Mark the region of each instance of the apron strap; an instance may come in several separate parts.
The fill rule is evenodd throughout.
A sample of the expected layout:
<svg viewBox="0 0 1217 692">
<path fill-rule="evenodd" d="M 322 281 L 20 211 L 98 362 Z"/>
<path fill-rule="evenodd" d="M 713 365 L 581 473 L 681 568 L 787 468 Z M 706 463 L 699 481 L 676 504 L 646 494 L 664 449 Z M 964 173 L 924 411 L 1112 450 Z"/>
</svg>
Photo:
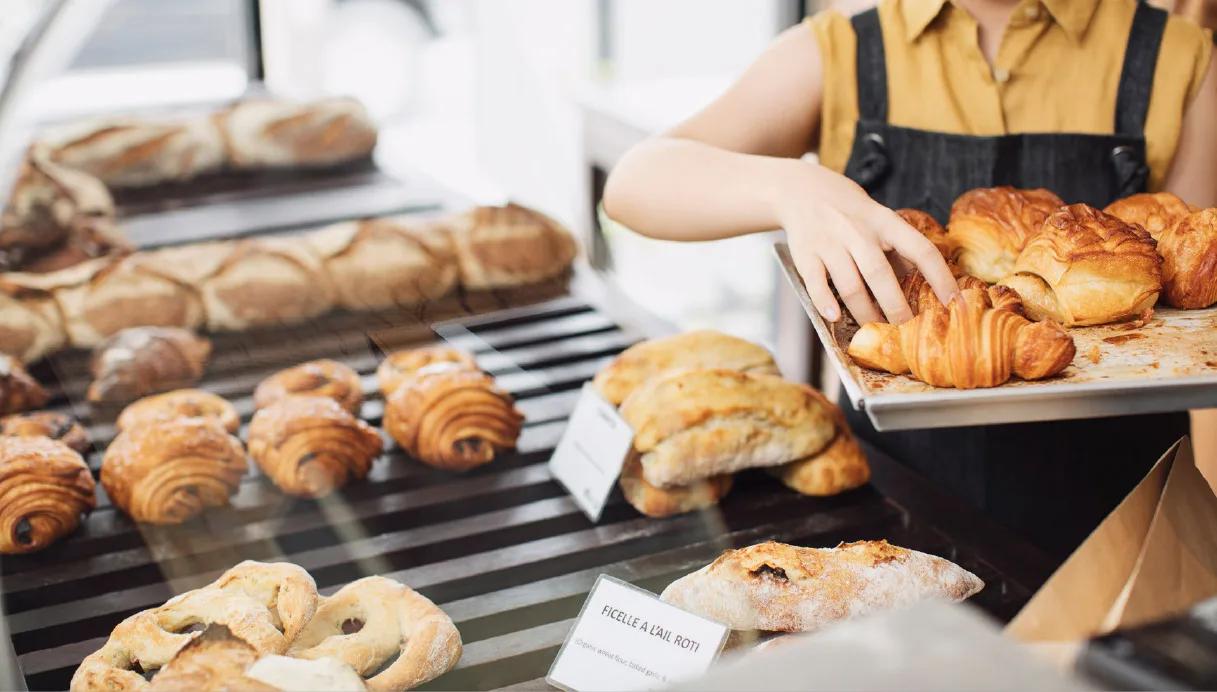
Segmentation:
<svg viewBox="0 0 1217 692">
<path fill-rule="evenodd" d="M 856 65 L 859 113 L 860 121 L 887 122 L 888 104 L 887 75 L 882 32 L 877 7 L 852 16 L 851 21 L 856 39 Z"/>
<path fill-rule="evenodd" d="M 1166 11 L 1149 5 L 1144 0 L 1140 0 L 1137 4 L 1130 31 L 1118 91 L 1115 116 L 1115 134 L 1139 137 L 1143 136 L 1159 49 L 1168 15 Z"/>
</svg>

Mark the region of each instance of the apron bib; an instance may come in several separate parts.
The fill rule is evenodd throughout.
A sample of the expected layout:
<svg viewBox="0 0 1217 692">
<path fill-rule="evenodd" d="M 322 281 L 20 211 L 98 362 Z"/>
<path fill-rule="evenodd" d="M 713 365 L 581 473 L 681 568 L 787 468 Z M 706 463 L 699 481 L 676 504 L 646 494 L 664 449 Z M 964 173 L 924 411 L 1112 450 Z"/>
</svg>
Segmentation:
<svg viewBox="0 0 1217 692">
<path fill-rule="evenodd" d="M 1117 98 L 1114 134 L 1025 133 L 996 136 L 972 136 L 913 129 L 889 125 L 886 64 L 878 12 L 874 8 L 851 18 L 857 40 L 859 119 L 845 175 L 863 186 L 872 198 L 890 208 L 912 207 L 927 211 L 945 225 L 952 202 L 969 189 L 1002 185 L 1049 189 L 1068 202 L 1084 202 L 1101 209 L 1114 200 L 1146 189 L 1149 170 L 1145 158 L 1144 127 L 1166 12 L 1140 2 L 1130 32 Z M 880 433 L 874 430 L 865 414 L 845 405 L 846 415 L 855 432 L 1060 558 L 1069 554 L 1141 479 L 1152 463 L 1189 429 L 1187 412 L 1096 419 Z"/>
</svg>

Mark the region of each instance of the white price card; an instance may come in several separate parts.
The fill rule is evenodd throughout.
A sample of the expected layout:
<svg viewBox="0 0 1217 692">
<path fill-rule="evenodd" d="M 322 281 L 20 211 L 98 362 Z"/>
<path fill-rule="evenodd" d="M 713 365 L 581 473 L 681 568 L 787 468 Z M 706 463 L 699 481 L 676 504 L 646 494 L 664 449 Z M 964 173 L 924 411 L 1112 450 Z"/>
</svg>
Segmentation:
<svg viewBox="0 0 1217 692">
<path fill-rule="evenodd" d="M 585 383 L 565 430 L 549 462 L 549 471 L 567 490 L 581 510 L 594 522 L 598 520 L 617 480 L 633 441 L 633 432 L 614 406 L 605 400 L 590 383 Z"/>
<path fill-rule="evenodd" d="M 681 680 L 689 679 L 704 673 L 718 655 L 730 631 L 726 626 L 665 603 L 649 592 L 607 575 L 600 575 L 545 679 L 552 686 L 575 692 L 592 692 L 602 690 L 647 690 L 663 688 Z"/>
</svg>

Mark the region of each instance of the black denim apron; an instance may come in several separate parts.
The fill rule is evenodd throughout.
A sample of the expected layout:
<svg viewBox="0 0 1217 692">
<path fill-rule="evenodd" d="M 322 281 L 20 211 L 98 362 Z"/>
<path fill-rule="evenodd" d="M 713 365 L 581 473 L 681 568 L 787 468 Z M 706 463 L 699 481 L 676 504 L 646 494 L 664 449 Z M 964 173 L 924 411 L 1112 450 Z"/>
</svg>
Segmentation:
<svg viewBox="0 0 1217 692">
<path fill-rule="evenodd" d="M 1166 12 L 1139 2 L 1131 28 L 1117 98 L 1114 134 L 1025 133 L 996 136 L 970 136 L 897 127 L 887 123 L 888 98 L 885 56 L 878 12 L 872 9 L 851 19 L 857 38 L 859 120 L 845 174 L 863 186 L 875 200 L 891 208 L 913 207 L 925 210 L 945 224 L 953 200 L 968 189 L 1001 185 L 1052 190 L 1067 202 L 1084 202 L 1101 208 L 1116 199 L 1145 189 L 1148 175 L 1143 131 Z M 874 430 L 865 414 L 845 406 L 854 431 L 1060 558 L 1068 554 L 1130 491 L 1157 458 L 1188 430 L 1187 412 L 1153 415 L 881 433 Z"/>
</svg>

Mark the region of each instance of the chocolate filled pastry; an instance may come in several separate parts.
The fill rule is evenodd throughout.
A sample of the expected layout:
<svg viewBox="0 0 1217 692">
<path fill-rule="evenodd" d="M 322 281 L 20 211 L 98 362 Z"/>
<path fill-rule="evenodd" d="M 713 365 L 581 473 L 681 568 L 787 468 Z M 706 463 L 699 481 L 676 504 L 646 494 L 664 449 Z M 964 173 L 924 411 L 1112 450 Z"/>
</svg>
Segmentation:
<svg viewBox="0 0 1217 692">
<path fill-rule="evenodd" d="M 1052 319 L 1066 326 L 1098 325 L 1135 318 L 1152 309 L 1162 288 L 1162 259 L 1151 236 L 1141 226 L 1131 225 L 1087 205 L 1076 204 L 1063 207 L 1049 216 L 1040 233 L 1030 240 L 1018 256 L 1011 275 L 1000 282 L 1018 291 L 1028 316 L 1035 320 Z"/>
<path fill-rule="evenodd" d="M 449 370 L 464 370 L 477 371 L 478 367 L 473 357 L 465 351 L 452 347 L 439 345 L 392 352 L 386 356 L 377 369 L 377 377 L 380 391 L 386 399 L 403 384 L 419 376 L 434 372 Z"/>
<path fill-rule="evenodd" d="M 948 222 L 948 235 L 958 248 L 958 264 L 963 271 L 988 283 L 995 283 L 1013 271 L 1015 260 L 1032 236 L 1037 235 L 1048 216 L 1065 204 L 1055 194 L 1043 189 L 1026 190 L 1003 186 L 999 187 L 974 189 L 961 195 L 952 205 Z"/>
<path fill-rule="evenodd" d="M 636 450 L 631 450 L 623 467 L 618 483 L 627 502 L 642 514 L 655 518 L 667 517 L 699 510 L 714 506 L 729 492 L 733 484 L 733 476 L 728 473 L 695 481 L 689 485 L 660 488 L 647 482 L 643 476 L 640 458 Z"/>
<path fill-rule="evenodd" d="M 870 480 L 870 469 L 864 452 L 850 429 L 842 410 L 817 391 L 822 403 L 832 411 L 835 427 L 835 434 L 832 441 L 823 449 L 812 456 L 769 469 L 771 473 L 789 488 L 804 495 L 817 496 L 832 496 L 864 485 Z"/>
<path fill-rule="evenodd" d="M 38 411 L 11 415 L 0 419 L 0 436 L 29 437 L 45 437 L 62 443 L 82 455 L 88 450 L 90 442 L 87 432 L 76 419 L 67 414 L 53 411 Z"/>
<path fill-rule="evenodd" d="M 713 330 L 698 330 L 666 337 L 644 341 L 625 350 L 608 365 L 597 373 L 593 381 L 597 390 L 610 404 L 619 405 L 637 388 L 648 380 L 675 370 L 714 368 L 720 368 L 760 374 L 779 374 L 778 368 L 771 354 L 763 347 L 746 340 Z"/>
<path fill-rule="evenodd" d="M 43 277 L 36 275 L 13 273 L 0 273 L 0 352 L 19 359 L 24 362 L 33 362 L 45 355 L 63 347 L 67 340 L 62 314 L 50 288 Z"/>
<path fill-rule="evenodd" d="M 49 394 L 25 369 L 20 362 L 10 356 L 0 355 L 0 416 L 39 408 L 45 405 L 49 399 Z"/>
<path fill-rule="evenodd" d="M 1162 234 L 1172 227 L 1181 219 L 1196 210 L 1174 194 L 1166 192 L 1138 193 L 1114 202 L 1104 208 L 1104 212 L 1118 218 L 1126 223 L 1139 225 L 1151 235 L 1156 241 L 1160 241 Z"/>
<path fill-rule="evenodd" d="M 292 657 L 307 659 L 335 658 L 348 664 L 364 677 L 369 689 L 376 691 L 407 690 L 440 676 L 454 667 L 462 655 L 461 636 L 450 617 L 428 599 L 405 585 L 384 577 L 369 576 L 348 584 L 329 597 L 323 598 L 314 616 L 286 652 Z"/>
<path fill-rule="evenodd" d="M 90 174 L 112 188 L 143 187 L 162 183 L 183 181 L 220 169 L 224 159 L 224 147 L 220 131 L 210 116 L 156 121 L 144 119 L 115 119 L 90 122 L 53 133 L 44 140 L 54 161 L 63 165 Z"/>
<path fill-rule="evenodd" d="M 405 216 L 338 223 L 307 234 L 306 240 L 322 259 L 326 271 L 335 289 L 338 305 L 353 310 L 372 310 L 415 305 L 436 299 L 448 293 L 456 284 L 458 271 L 450 234 L 444 226 Z"/>
<path fill-rule="evenodd" d="M 278 372 L 259 383 L 254 393 L 254 405 L 259 409 L 268 407 L 289 396 L 318 396 L 332 399 L 353 415 L 358 415 L 363 401 L 362 384 L 358 373 L 345 364 L 330 359 L 321 359 L 304 363 Z"/>
<path fill-rule="evenodd" d="M 908 607 L 923 600 L 961 601 L 980 591 L 985 584 L 972 573 L 942 558 L 889 544 L 882 540 L 844 543 L 830 549 L 795 546 L 771 541 L 722 553 L 714 562 L 671 583 L 660 596 L 663 601 L 738 630 L 759 630 L 781 632 L 815 631 L 833 623 L 873 613 Z"/>
<path fill-rule="evenodd" d="M 213 270 L 195 284 L 201 292 L 210 331 L 232 330 L 239 331 L 255 327 L 278 326 L 298 323 L 326 312 L 334 305 L 334 292 L 318 257 L 295 238 L 268 238 L 245 239 L 231 244 L 213 245 L 202 250 L 204 263 L 212 263 L 216 252 L 222 253 Z"/>
<path fill-rule="evenodd" d="M 749 468 L 776 466 L 809 456 L 823 449 L 835 435 L 832 414 L 812 388 L 773 376 L 722 369 L 676 371 L 651 380 L 635 390 L 620 406 L 621 415 L 635 432 L 633 447 L 640 453 L 644 480 L 658 487 L 686 486 L 697 480 Z"/>
<path fill-rule="evenodd" d="M 184 329 L 158 327 L 137 327 L 123 330 L 106 339 L 95 348 L 91 362 L 92 381 L 87 392 L 88 401 L 96 403 L 126 403 L 147 395 L 194 384 L 203 376 L 211 350 L 211 342 Z"/>
<path fill-rule="evenodd" d="M 861 327 L 851 340 L 846 352 L 861 366 L 896 374 L 910 373 L 917 379 L 933 386 L 965 389 L 998 386 L 1014 375 L 1027 380 L 1041 379 L 1057 374 L 1070 364 L 1077 350 L 1072 338 L 1055 322 L 1032 323 L 1020 314 L 1019 303 L 1003 285 L 988 289 L 965 288 L 946 305 L 928 305 L 912 319 L 898 326 L 885 323 L 869 323 Z"/>
<path fill-rule="evenodd" d="M 354 480 L 365 478 L 382 450 L 382 439 L 374 429 L 345 410 L 332 399 L 318 396 L 289 396 L 255 413 L 250 425 L 248 438 L 250 455 L 267 476 L 284 492 L 295 496 L 315 498 L 324 496 Z"/>
<path fill-rule="evenodd" d="M 78 528 L 83 517 L 96 507 L 95 483 L 88 467 L 78 453 L 63 443 L 44 437 L 14 437 L 0 436 L 0 554 L 26 553 L 41 550 Z"/>
<path fill-rule="evenodd" d="M 240 419 L 233 405 L 218 395 L 198 389 L 181 389 L 145 397 L 126 406 L 116 420 L 116 427 L 119 432 L 143 425 L 165 423 L 181 418 L 210 418 L 216 420 L 228 433 L 235 434 L 240 426 Z"/>
<path fill-rule="evenodd" d="M 370 157 L 377 140 L 377 129 L 362 104 L 352 98 L 328 98 L 304 103 L 267 99 L 249 99 L 236 104 L 218 115 L 226 143 L 228 164 L 237 169 L 316 167 L 331 166 Z"/>
<path fill-rule="evenodd" d="M 196 289 L 175 274 L 173 250 L 137 253 L 102 266 L 85 281 L 56 291 L 56 297 L 63 311 L 67 333 L 72 344 L 78 347 L 93 347 L 109 336 L 127 328 L 144 326 L 173 327 L 193 330 L 203 326 L 205 319 L 202 300 Z"/>
<path fill-rule="evenodd" d="M 86 657 L 74 673 L 70 685 L 71 692 L 84 692 L 147 689 L 144 673 L 156 671 L 166 665 L 187 645 L 211 625 L 222 625 L 252 648 L 257 656 L 283 653 L 315 614 L 319 599 L 314 580 L 304 569 L 292 564 L 245 561 L 228 570 L 207 586 L 180 594 L 160 606 L 131 615 L 116 626 L 102 648 Z M 192 626 L 203 626 L 202 631 L 190 631 Z M 234 680 L 235 689 L 247 689 Z"/>
<path fill-rule="evenodd" d="M 413 457 L 432 466 L 450 471 L 465 471 L 492 461 L 498 452 L 514 447 L 522 428 L 523 416 L 515 407 L 511 396 L 495 384 L 492 377 L 477 371 L 455 370 L 424 375 L 395 390 L 385 404 L 384 429 Z"/>
<path fill-rule="evenodd" d="M 1202 309 L 1217 303 L 1217 209 L 1206 209 L 1187 215 L 1161 234 L 1158 248 L 1163 258 L 1164 299 L 1172 307 L 1186 309 Z"/>
<path fill-rule="evenodd" d="M 565 273 L 577 254 L 577 246 L 571 233 L 552 219 L 532 209 L 514 204 L 499 207 L 479 207 L 454 219 L 452 223 L 453 240 L 459 264 L 461 285 L 470 289 L 486 289 L 515 286 L 543 281 Z"/>
</svg>

